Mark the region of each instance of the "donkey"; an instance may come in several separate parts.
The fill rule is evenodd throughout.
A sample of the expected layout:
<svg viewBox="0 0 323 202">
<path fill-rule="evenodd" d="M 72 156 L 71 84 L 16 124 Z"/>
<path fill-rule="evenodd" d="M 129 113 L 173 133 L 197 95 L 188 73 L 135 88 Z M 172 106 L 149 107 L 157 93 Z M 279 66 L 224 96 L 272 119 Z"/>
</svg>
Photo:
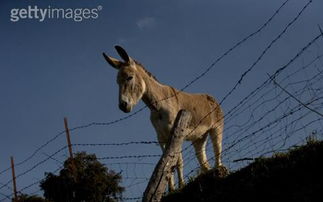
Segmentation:
<svg viewBox="0 0 323 202">
<path fill-rule="evenodd" d="M 119 88 L 119 109 L 128 114 L 138 102 L 141 98 L 144 103 L 148 106 L 151 112 L 150 119 L 157 133 L 158 141 L 163 151 L 165 151 L 166 144 L 170 138 L 171 131 L 178 112 L 182 109 L 189 110 L 193 116 L 188 128 L 189 134 L 183 139 L 191 141 L 194 147 L 197 158 L 201 167 L 201 172 L 205 172 L 210 169 L 205 150 L 208 133 L 212 142 L 215 155 L 215 166 L 218 168 L 222 166 L 221 159 L 223 124 L 223 113 L 219 105 L 214 98 L 206 94 L 192 94 L 180 91 L 170 86 L 161 84 L 158 80 L 139 63 L 130 57 L 124 49 L 119 46 L 114 46 L 117 52 L 124 61 L 118 60 L 103 53 L 105 60 L 113 67 L 118 70 L 117 81 Z M 181 152 L 176 166 L 178 177 L 179 188 L 184 187 L 183 166 L 183 160 Z M 168 180 L 169 190 L 175 190 L 173 174 Z"/>
</svg>

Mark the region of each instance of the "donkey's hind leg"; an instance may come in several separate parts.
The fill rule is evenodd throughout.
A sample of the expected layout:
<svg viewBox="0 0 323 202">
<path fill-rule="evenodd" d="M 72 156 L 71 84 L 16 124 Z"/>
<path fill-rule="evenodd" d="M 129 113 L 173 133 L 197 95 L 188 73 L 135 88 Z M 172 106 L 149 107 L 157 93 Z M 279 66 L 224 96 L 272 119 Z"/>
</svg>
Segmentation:
<svg viewBox="0 0 323 202">
<path fill-rule="evenodd" d="M 200 139 L 198 139 L 193 141 L 193 145 L 195 150 L 196 155 L 201 167 L 201 171 L 204 172 L 208 171 L 210 168 L 209 164 L 207 160 L 206 152 L 205 148 L 207 140 L 207 134 L 206 134 Z"/>
<path fill-rule="evenodd" d="M 211 129 L 210 131 L 210 135 L 212 142 L 215 155 L 215 167 L 218 168 L 221 166 L 222 166 L 221 158 L 222 148 L 222 142 L 223 126 L 223 122 L 219 123 L 218 123 L 216 127 Z"/>
</svg>

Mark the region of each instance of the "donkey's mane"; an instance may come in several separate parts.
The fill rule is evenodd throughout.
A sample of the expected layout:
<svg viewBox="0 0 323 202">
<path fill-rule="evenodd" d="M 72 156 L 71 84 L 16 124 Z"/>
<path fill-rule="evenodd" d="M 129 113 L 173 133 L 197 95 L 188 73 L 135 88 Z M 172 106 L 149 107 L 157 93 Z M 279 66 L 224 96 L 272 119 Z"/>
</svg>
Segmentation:
<svg viewBox="0 0 323 202">
<path fill-rule="evenodd" d="M 148 76 L 158 82 L 159 82 L 157 78 L 142 65 L 142 64 L 135 60 L 135 63 L 141 67 Z"/>
</svg>

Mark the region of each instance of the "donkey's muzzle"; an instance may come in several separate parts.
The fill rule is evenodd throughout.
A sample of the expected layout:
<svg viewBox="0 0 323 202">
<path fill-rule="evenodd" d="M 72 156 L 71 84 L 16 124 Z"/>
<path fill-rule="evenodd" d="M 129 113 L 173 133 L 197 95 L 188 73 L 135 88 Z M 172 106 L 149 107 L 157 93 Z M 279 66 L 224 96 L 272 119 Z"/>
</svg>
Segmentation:
<svg viewBox="0 0 323 202">
<path fill-rule="evenodd" d="M 120 101 L 119 106 L 120 110 L 121 110 L 126 113 L 130 112 L 131 110 L 130 104 L 129 106 L 128 103 L 124 101 Z"/>
</svg>

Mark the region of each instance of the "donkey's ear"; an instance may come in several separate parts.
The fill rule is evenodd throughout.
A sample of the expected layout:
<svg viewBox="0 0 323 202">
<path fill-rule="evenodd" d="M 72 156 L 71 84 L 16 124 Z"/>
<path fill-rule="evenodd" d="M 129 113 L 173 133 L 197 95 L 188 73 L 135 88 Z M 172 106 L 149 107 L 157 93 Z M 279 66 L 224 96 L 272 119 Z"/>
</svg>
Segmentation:
<svg viewBox="0 0 323 202">
<path fill-rule="evenodd" d="M 112 57 L 108 56 L 103 52 L 103 55 L 106 61 L 113 67 L 117 69 L 119 69 L 121 66 L 122 62 L 117 59 L 116 59 Z"/>
<path fill-rule="evenodd" d="M 122 47 L 117 45 L 116 47 L 115 45 L 115 48 L 120 56 L 124 61 L 128 63 L 130 60 L 130 58 L 127 53 Z"/>
</svg>

